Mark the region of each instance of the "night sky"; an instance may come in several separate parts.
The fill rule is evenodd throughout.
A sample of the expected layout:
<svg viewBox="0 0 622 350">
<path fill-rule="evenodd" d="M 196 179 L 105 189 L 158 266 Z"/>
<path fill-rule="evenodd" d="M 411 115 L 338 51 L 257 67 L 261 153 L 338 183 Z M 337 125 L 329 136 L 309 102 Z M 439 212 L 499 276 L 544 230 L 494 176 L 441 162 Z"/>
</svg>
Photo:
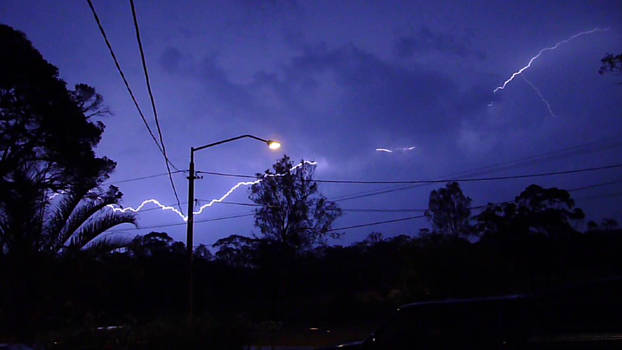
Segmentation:
<svg viewBox="0 0 622 350">
<path fill-rule="evenodd" d="M 407 180 L 460 177 L 467 170 L 480 170 L 478 176 L 501 176 L 594 167 L 622 162 L 622 75 L 599 75 L 600 59 L 607 53 L 622 53 L 622 1 L 454 1 L 405 1 L 136 1 L 136 8 L 153 90 L 170 159 L 180 169 L 188 169 L 189 148 L 248 133 L 281 141 L 283 148 L 276 153 L 254 140 L 241 140 L 196 153 L 197 170 L 252 174 L 268 169 L 284 153 L 296 161 L 317 160 L 316 179 Z M 148 134 L 118 74 L 86 1 L 3 0 L 0 4 L 0 21 L 24 32 L 47 60 L 58 67 L 68 85 L 84 82 L 96 88 L 114 114 L 104 119 L 106 130 L 97 152 L 118 162 L 110 182 L 166 172 L 162 158 Z M 143 110 L 155 129 L 128 1 L 92 1 Z M 430 191 L 443 184 L 404 189 L 405 185 L 320 184 L 320 189 L 330 200 L 392 188 L 396 191 L 337 202 L 343 209 L 426 209 Z M 531 183 L 568 189 L 622 179 L 622 168 L 573 175 L 461 184 L 476 206 L 488 202 L 511 200 Z M 622 182 L 571 192 L 590 219 L 614 218 L 622 223 Z M 166 175 L 145 180 L 119 183 L 125 206 L 135 206 L 152 197 L 166 204 L 176 203 Z M 195 224 L 195 243 L 210 243 L 227 235 L 256 233 L 252 216 Z M 168 232 L 174 239 L 185 241 L 185 227 L 178 215 L 150 209 L 138 216 L 140 229 L 118 233 L 129 237 L 154 230 Z M 428 224 L 421 219 L 345 231 L 339 245 L 362 239 L 373 230 L 387 235 L 412 234 Z M 196 197 L 202 202 L 224 194 L 239 179 L 206 175 L 196 183 Z M 336 228 L 421 214 L 417 212 L 345 212 L 335 223 Z M 523 73 L 496 94 L 492 92 L 539 51 L 573 35 L 597 27 L 610 29 L 582 36 L 543 54 Z M 195 220 L 250 214 L 252 207 L 222 203 L 208 209 Z M 173 175 L 182 202 L 187 202 L 187 181 L 184 174 Z M 248 203 L 248 188 L 241 188 L 227 200 Z M 507 165 L 500 169 L 481 169 L 496 164 Z M 394 153 L 378 152 L 376 148 L 396 149 Z M 537 155 L 529 162 L 514 162 Z M 397 150 L 414 145 L 414 151 Z M 168 224 L 181 224 L 176 226 L 148 228 Z"/>
</svg>

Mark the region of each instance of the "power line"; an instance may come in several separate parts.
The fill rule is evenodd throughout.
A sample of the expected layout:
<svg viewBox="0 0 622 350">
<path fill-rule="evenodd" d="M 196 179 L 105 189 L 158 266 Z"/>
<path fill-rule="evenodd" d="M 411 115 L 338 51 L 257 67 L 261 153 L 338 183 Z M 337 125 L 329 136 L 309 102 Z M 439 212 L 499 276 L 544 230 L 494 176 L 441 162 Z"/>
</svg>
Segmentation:
<svg viewBox="0 0 622 350">
<path fill-rule="evenodd" d="M 416 208 L 403 208 L 397 209 L 375 208 L 340 208 L 341 211 L 346 212 L 389 212 L 387 213 L 396 212 L 424 212 L 428 209 Z M 219 204 L 232 205 L 252 207 L 261 207 L 264 205 L 251 203 L 233 202 L 228 202 L 216 202 L 213 204 Z M 153 208 L 143 209 L 136 213 L 139 214 L 145 212 L 157 210 L 161 210 L 161 207 L 155 207 Z M 198 201 L 209 201 L 207 200 L 201 199 Z M 182 202 L 182 204 L 187 204 L 187 202 Z"/>
<path fill-rule="evenodd" d="M 241 214 L 229 216 L 215 218 L 209 219 L 198 220 L 194 221 L 194 223 L 198 223 L 211 222 L 225 220 L 238 218 L 245 217 L 253 216 L 255 215 L 254 212 L 250 212 L 252 213 L 245 214 Z"/>
<path fill-rule="evenodd" d="M 613 192 L 615 193 L 599 194 L 601 195 L 586 196 L 575 198 L 575 200 L 587 200 L 603 198 L 617 197 L 622 196 L 622 192 Z"/>
<path fill-rule="evenodd" d="M 331 229 L 326 231 L 329 232 L 357 228 L 377 225 L 396 222 L 411 220 L 425 217 L 425 215 L 420 215 L 408 217 L 395 219 L 362 224 Z M 141 230 L 148 229 L 169 227 L 176 226 L 185 225 L 185 223 L 175 223 L 173 224 L 168 224 L 147 226 L 138 228 L 126 229 L 110 230 L 106 232 L 121 232 Z M 254 216 L 254 213 L 247 214 L 242 214 L 230 216 L 221 217 L 210 219 L 198 220 L 194 222 L 196 223 L 211 222 L 238 218 Z"/>
<path fill-rule="evenodd" d="M 378 221 L 369 223 L 355 225 L 336 228 L 331 229 L 326 231 L 329 232 L 338 231 L 357 228 L 373 226 L 389 223 L 393 223 L 412 220 L 426 217 L 426 215 L 416 215 L 418 216 L 413 216 L 382 221 Z M 591 199 L 609 197 L 615 197 L 622 196 L 622 192 L 616 192 L 618 193 L 613 193 L 594 196 L 589 196 L 576 199 Z M 512 202 L 512 200 L 508 201 L 489 203 L 485 205 L 481 205 L 469 207 L 469 209 L 480 209 L 488 207 L 490 205 L 495 205 Z M 568 191 L 579 190 L 600 186 L 607 184 L 615 183 L 620 181 L 614 181 L 610 182 L 586 186 L 575 189 L 568 190 Z"/>
<path fill-rule="evenodd" d="M 570 192 L 575 192 L 593 188 L 604 186 L 617 183 L 622 182 L 622 178 L 617 180 L 604 182 L 583 186 L 564 190 Z M 608 197 L 614 197 L 622 194 L 622 193 L 614 193 L 610 194 L 606 194 L 587 196 L 573 198 L 573 200 L 592 199 Z M 473 206 L 468 209 L 480 209 L 488 207 L 488 205 L 496 205 L 514 202 L 514 200 L 507 200 L 509 201 L 494 202 L 488 203 L 484 205 Z"/>
<path fill-rule="evenodd" d="M 375 226 L 385 224 L 412 220 L 427 217 L 424 215 L 419 215 L 407 217 L 373 222 L 335 228 L 327 230 L 327 232 L 331 232 L 366 227 Z M 427 211 L 424 209 L 342 209 L 343 211 L 378 212 L 416 211 Z M 156 225 L 133 229 L 111 230 L 107 232 L 119 232 L 132 231 L 144 229 L 157 228 L 184 225 L 184 223 L 176 223 L 174 224 Z M 208 222 L 224 220 L 237 218 L 255 216 L 254 212 L 251 213 L 201 220 L 195 222 Z M 613 193 L 575 198 L 578 200 L 586 200 L 609 197 L 615 197 L 622 196 L 622 192 Z M 575 188 L 567 191 L 578 191 L 590 188 L 616 183 L 621 181 L 608 181 L 610 182 L 606 182 Z M 470 210 L 487 208 L 490 205 L 497 205 L 512 202 L 513 200 L 508 201 L 494 202 L 476 206 L 469 207 Z M 259 206 L 258 204 L 234 202 L 221 202 L 224 204 Z M 160 208 L 152 208 L 156 209 Z"/>
<path fill-rule="evenodd" d="M 354 225 L 335 228 L 327 230 L 326 232 L 330 232 L 339 231 L 357 228 L 367 227 L 380 225 L 390 223 L 400 222 L 418 219 L 427 217 L 424 215 L 416 215 L 418 216 L 413 216 L 388 220 L 367 223 Z M 185 223 L 177 223 L 173 224 L 155 225 L 138 228 L 128 229 L 110 230 L 106 232 L 113 232 L 120 233 L 139 230 L 157 228 L 185 225 Z M 254 216 L 253 212 L 248 214 L 244 214 L 208 219 L 195 221 L 195 223 L 209 222 L 232 219 L 244 217 Z M 591 199 L 607 197 L 613 197 L 622 196 L 622 191 L 617 193 L 613 193 L 595 196 L 591 196 L 580 198 L 581 199 Z M 491 203 L 485 205 L 481 205 L 468 208 L 471 209 L 478 209 L 486 207 L 490 204 L 499 204 L 511 202 L 511 201 Z"/>
<path fill-rule="evenodd" d="M 435 182 L 428 182 L 421 184 L 406 186 L 390 188 L 381 190 L 360 192 L 347 196 L 338 198 L 332 200 L 336 202 L 355 199 L 363 198 L 382 194 L 396 192 L 416 188 L 421 187 Z M 602 186 L 615 183 L 622 181 L 620 180 L 613 181 L 597 184 L 581 187 L 582 188 L 571 189 L 567 190 L 570 191 L 581 190 L 589 188 Z M 458 182 L 466 182 L 479 179 L 462 179 L 460 180 L 448 180 L 447 182 L 457 181 Z M 546 176 L 547 174 L 542 174 L 541 176 Z M 493 178 L 485 178 L 488 179 L 493 180 Z M 500 178 L 494 178 L 495 181 Z M 549 174 L 547 175 L 556 175 L 554 174 Z M 587 170 L 592 170 L 591 168 Z"/>
<path fill-rule="evenodd" d="M 231 205 L 248 206 L 257 207 L 262 205 L 249 203 L 231 202 L 214 202 L 214 204 L 227 204 Z M 153 211 L 158 210 L 162 210 L 162 208 L 160 207 L 152 207 L 154 208 L 142 209 L 135 214 L 139 214 L 143 212 Z M 212 200 L 199 199 L 195 199 L 200 202 L 202 201 L 205 202 L 209 202 Z M 181 202 L 181 204 L 186 204 L 189 202 Z M 175 204 L 169 204 L 166 206 L 171 206 Z"/>
<path fill-rule="evenodd" d="M 116 184 L 130 182 L 142 180 L 149 179 L 157 177 L 166 176 L 169 174 L 167 173 L 158 173 L 160 174 L 156 174 L 139 177 L 120 180 L 115 181 L 105 182 L 102 184 Z M 182 173 L 188 171 L 186 170 L 176 170 L 178 171 L 173 171 L 172 174 Z"/>
<path fill-rule="evenodd" d="M 594 141 L 578 145 L 572 146 L 558 150 L 544 153 L 539 155 L 535 155 L 505 163 L 499 163 L 456 173 L 456 175 L 475 175 L 485 173 L 491 171 L 498 171 L 512 168 L 521 165 L 529 164 L 535 161 L 550 160 L 556 158 L 564 157 L 570 155 L 574 155 L 582 153 L 590 153 L 622 146 L 622 142 L 617 138 L 608 138 L 598 141 Z M 246 178 L 250 178 L 257 179 L 256 175 L 239 174 L 209 171 L 197 171 L 197 173 L 227 177 Z M 580 148 L 606 142 L 609 141 L 618 141 L 608 145 L 603 145 L 594 150 L 580 150 Z M 323 180 L 314 180 L 319 182 Z"/>
<path fill-rule="evenodd" d="M 403 208 L 397 209 L 375 208 L 340 208 L 341 211 L 346 212 L 425 212 L 427 209 L 415 208 Z M 224 201 L 222 202 L 217 202 L 217 204 L 235 205 L 242 206 L 257 207 L 261 207 L 264 205 L 252 203 L 234 202 Z M 208 200 L 201 199 L 201 201 L 206 201 Z"/>
<path fill-rule="evenodd" d="M 152 91 L 147 67 L 143 48 L 140 33 L 134 2 L 133 0 L 130 0 L 132 15 L 138 44 L 145 78 L 147 88 L 153 112 L 161 147 L 162 147 L 162 152 L 167 170 L 170 183 L 180 211 L 183 216 L 183 211 L 175 185 L 173 180 L 169 163 L 170 163 L 166 151 L 165 142 L 164 142 L 154 98 Z M 175 170 L 179 170 L 176 167 Z"/>
<path fill-rule="evenodd" d="M 373 226 L 382 224 L 398 222 L 417 219 L 426 217 L 424 216 L 426 215 L 417 215 L 419 216 L 414 216 L 408 217 L 389 220 L 373 222 L 369 223 L 362 224 L 343 227 L 336 228 L 328 230 L 326 231 L 328 232 L 339 231 L 349 229 L 364 227 Z"/>
<path fill-rule="evenodd" d="M 575 155 L 594 153 L 622 146 L 622 142 L 619 137 L 610 137 L 602 139 L 568 147 L 536 155 L 528 156 L 527 157 L 504 163 L 499 163 L 486 166 L 468 171 L 473 175 L 480 173 L 491 171 L 498 171 L 510 169 L 523 165 L 532 164 L 535 162 L 549 161 Z M 586 147 L 596 146 L 596 148 L 586 148 Z"/>
<path fill-rule="evenodd" d="M 410 220 L 425 217 L 425 215 L 418 215 L 409 217 L 383 221 L 369 223 L 337 228 L 328 231 L 332 231 L 371 226 L 383 224 Z M 344 211 L 361 211 L 380 212 L 385 211 L 389 212 L 402 211 L 426 211 L 426 209 L 388 209 L 384 210 L 380 209 L 341 209 Z M 617 180 L 590 185 L 567 190 L 569 192 L 582 190 L 621 182 L 622 180 Z M 586 199 L 592 199 L 622 196 L 622 192 L 618 192 L 616 193 L 612 193 L 590 196 L 576 198 L 577 200 Z M 468 208 L 472 210 L 485 208 L 491 205 L 496 205 L 513 202 L 513 200 L 489 203 L 482 205 L 472 206 Z"/>
<path fill-rule="evenodd" d="M 472 178 L 458 178 L 419 180 L 380 180 L 376 181 L 356 180 L 339 180 L 323 179 L 311 180 L 318 183 L 351 184 L 428 184 L 454 182 L 470 182 L 491 181 L 517 179 L 548 176 L 563 175 L 603 170 L 622 167 L 622 163 L 618 163 L 616 164 L 594 167 L 568 170 L 527 174 L 503 176 Z M 216 174 L 224 176 L 237 177 L 251 177 L 255 178 L 254 176 L 248 175 L 207 172 L 200 172 L 207 174 Z"/>
<path fill-rule="evenodd" d="M 617 183 L 622 182 L 622 180 L 618 180 L 616 181 L 611 181 L 605 182 L 589 185 L 579 187 L 565 190 L 565 191 L 570 192 L 574 192 L 603 186 Z M 621 196 L 622 192 L 618 192 L 616 193 L 611 193 L 595 195 L 587 196 L 572 198 L 574 200 L 597 199 L 600 198 L 614 197 Z M 469 207 L 469 209 L 482 209 L 487 207 L 490 205 L 498 205 L 502 204 L 511 203 L 516 200 L 507 200 L 509 201 L 491 202 L 486 204 L 475 206 Z"/>
<path fill-rule="evenodd" d="M 220 176 L 228 177 L 243 178 L 250 178 L 257 179 L 257 176 L 250 175 L 236 174 L 208 171 L 196 171 L 196 173 L 200 174 L 204 174 Z"/>
<path fill-rule="evenodd" d="M 141 230 L 148 229 L 168 227 L 186 225 L 186 223 L 174 223 L 172 224 L 167 224 L 147 226 L 135 228 L 125 229 L 109 230 L 106 232 L 121 232 Z M 242 214 L 229 216 L 220 217 L 209 219 L 197 220 L 193 223 L 201 223 L 218 221 L 232 219 L 245 217 L 254 216 L 254 213 L 250 213 L 246 214 Z"/>
<path fill-rule="evenodd" d="M 600 187 L 612 184 L 614 184 L 622 182 L 622 178 L 620 178 L 615 180 L 589 185 L 583 186 L 575 188 L 569 189 L 566 191 L 572 192 L 576 191 L 580 191 L 593 188 Z"/>
<path fill-rule="evenodd" d="M 491 172 L 509 169 L 523 165 L 532 164 L 543 161 L 549 161 L 554 159 L 558 159 L 574 155 L 592 153 L 622 146 L 618 137 L 609 137 L 603 139 L 589 142 L 531 156 L 504 163 L 498 163 L 479 168 L 454 173 L 458 176 L 468 176 L 484 174 Z M 331 199 L 336 202 L 356 199 L 368 197 L 411 189 L 429 185 L 430 183 L 412 185 L 397 187 L 391 187 L 377 190 L 357 192 Z M 208 171 L 201 171 L 198 173 L 221 176 L 247 178 L 256 178 L 256 176 L 248 175 Z M 585 147 L 597 147 L 590 149 Z"/>
<path fill-rule="evenodd" d="M 420 208 L 406 209 L 382 209 L 366 208 L 356 209 L 344 208 L 340 211 L 347 212 L 385 212 L 389 213 L 396 212 L 424 212 L 427 210 L 425 209 Z"/>
<path fill-rule="evenodd" d="M 559 171 L 516 175 L 489 177 L 473 178 L 440 179 L 424 180 L 392 181 L 371 181 L 349 180 L 313 180 L 317 182 L 347 184 L 429 184 L 436 183 L 459 182 L 470 182 L 491 181 L 517 179 L 550 176 L 563 175 L 595 171 L 622 167 L 622 163 L 603 166 Z"/>
<path fill-rule="evenodd" d="M 349 196 L 341 197 L 333 200 L 334 202 L 338 202 L 343 201 L 368 197 L 377 195 L 382 194 L 401 191 L 409 189 L 421 187 L 427 184 L 417 184 L 419 185 L 414 185 L 398 187 L 387 189 L 368 192 L 359 192 L 359 194 L 353 194 Z"/>
<path fill-rule="evenodd" d="M 376 208 L 343 208 L 342 211 L 347 212 L 425 212 L 426 209 L 416 208 L 402 208 L 398 209 Z M 579 191 L 588 189 L 622 182 L 621 178 L 616 180 L 593 184 L 570 189 L 566 189 L 569 192 Z M 252 203 L 236 202 L 224 201 L 222 202 L 215 202 L 215 204 L 235 205 L 242 206 L 259 207 L 263 205 Z M 165 175 L 167 174 L 157 174 L 140 178 L 128 179 L 124 181 L 140 180 L 146 178 Z M 139 212 L 151 211 L 161 209 L 159 208 L 152 208 L 148 209 L 144 209 Z M 389 192 L 402 189 L 402 188 L 389 190 L 383 192 Z M 477 209 L 485 206 L 480 206 L 478 207 L 471 207 L 471 209 Z M 579 169 L 571 171 L 582 171 L 587 169 Z M 204 199 L 196 199 L 200 201 L 211 201 Z M 588 171 L 596 168 L 587 168 Z M 407 186 L 408 189 L 414 186 Z M 506 202 L 498 202 L 502 204 Z M 472 180 L 479 180 L 477 179 L 469 179 Z M 359 197 L 366 196 L 364 195 Z M 379 193 L 377 192 L 373 194 Z"/>
<path fill-rule="evenodd" d="M 116 56 L 109 40 L 106 34 L 99 18 L 93 5 L 92 0 L 87 0 L 89 6 L 96 22 L 108 48 L 111 56 L 117 69 L 132 100 L 149 134 L 158 148 L 159 152 L 163 154 L 163 150 L 155 136 L 152 131 L 141 109 L 125 75 Z M 172 163 L 171 165 L 176 169 L 177 169 Z"/>
<path fill-rule="evenodd" d="M 220 202 L 214 202 L 217 204 L 233 205 L 244 206 L 258 207 L 263 205 L 251 203 L 249 203 L 235 202 L 224 201 Z M 205 200 L 201 199 L 201 201 L 211 202 L 210 201 L 212 200 Z"/>
<path fill-rule="evenodd" d="M 341 211 L 346 212 L 425 212 L 426 209 L 418 208 L 401 208 L 397 209 L 377 208 L 342 208 Z M 622 182 L 622 177 L 620 179 L 593 184 L 588 185 L 575 188 L 567 189 L 568 192 L 572 192 L 584 190 L 608 185 Z M 222 201 L 224 202 L 215 202 L 215 204 L 235 205 L 242 206 L 259 207 L 263 205 L 254 203 L 242 202 Z M 116 183 L 130 181 L 134 181 L 167 175 L 165 172 L 161 174 L 158 174 L 135 178 L 122 180 L 115 182 L 110 183 Z M 148 211 L 159 210 L 162 208 L 156 207 L 157 208 L 142 209 L 139 213 Z M 396 189 L 385 191 L 388 192 L 402 189 L 403 188 L 398 188 Z M 196 199 L 199 201 L 212 201 L 205 199 Z M 478 207 L 471 207 L 471 209 L 477 209 L 485 206 L 480 206 Z M 174 173 L 185 172 L 181 170 Z M 411 188 L 414 186 L 408 186 L 405 188 Z M 506 202 L 498 202 L 502 204 Z M 181 202 L 184 204 L 188 202 Z"/>
<path fill-rule="evenodd" d="M 538 163 L 542 161 L 549 161 L 557 159 L 561 159 L 569 156 L 581 154 L 586 154 L 598 152 L 613 148 L 622 146 L 619 137 L 616 136 L 572 146 L 536 155 L 526 157 L 504 163 L 499 163 L 477 168 L 455 173 L 455 176 L 472 176 L 510 169 L 524 165 Z M 428 184 L 421 184 L 419 185 L 414 185 L 398 187 L 392 187 L 370 191 L 355 192 L 348 195 L 339 196 L 332 201 L 343 201 L 373 196 L 382 194 L 396 192 L 425 186 Z M 583 148 L 597 146 L 595 149 L 585 149 Z"/>
<path fill-rule="evenodd" d="M 336 228 L 328 230 L 326 231 L 329 232 L 338 231 L 357 228 L 373 226 L 382 224 L 399 222 L 417 219 L 427 217 L 424 215 L 419 215 L 417 216 L 413 216 L 395 219 L 389 220 L 379 221 L 368 223 L 355 225 Z M 614 193 L 595 196 L 591 196 L 580 198 L 581 199 L 591 199 L 607 197 L 613 197 L 622 196 L 622 192 Z M 500 202 L 490 203 L 486 205 L 481 205 L 468 208 L 470 209 L 479 209 L 484 208 L 491 204 L 501 204 L 510 202 L 512 201 L 506 201 Z"/>
</svg>

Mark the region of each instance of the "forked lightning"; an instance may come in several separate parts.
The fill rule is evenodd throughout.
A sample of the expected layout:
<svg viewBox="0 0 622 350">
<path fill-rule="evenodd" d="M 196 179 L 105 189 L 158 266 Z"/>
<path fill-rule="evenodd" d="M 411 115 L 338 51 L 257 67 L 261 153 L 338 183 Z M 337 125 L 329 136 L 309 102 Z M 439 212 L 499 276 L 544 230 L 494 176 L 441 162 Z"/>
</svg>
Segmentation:
<svg viewBox="0 0 622 350">
<path fill-rule="evenodd" d="M 207 208 L 215 204 L 223 201 L 233 193 L 234 191 L 243 186 L 249 186 L 260 183 L 265 177 L 277 177 L 286 175 L 286 173 L 282 173 L 280 174 L 264 174 L 263 178 L 252 181 L 240 182 L 235 185 L 219 198 L 217 199 L 213 199 L 206 204 L 202 205 L 198 210 L 193 212 L 194 215 L 199 215 Z M 165 211 L 170 211 L 177 214 L 183 221 L 187 221 L 188 217 L 184 215 L 174 207 L 162 204 L 157 199 L 149 199 L 144 201 L 136 208 L 129 207 L 125 208 L 120 208 L 111 204 L 107 206 L 116 212 L 126 212 L 130 211 L 136 213 L 142 210 L 147 204 L 154 204 Z M 290 172 L 306 164 L 311 165 L 317 165 L 317 162 L 311 161 L 304 161 L 292 167 L 288 172 Z"/>
</svg>

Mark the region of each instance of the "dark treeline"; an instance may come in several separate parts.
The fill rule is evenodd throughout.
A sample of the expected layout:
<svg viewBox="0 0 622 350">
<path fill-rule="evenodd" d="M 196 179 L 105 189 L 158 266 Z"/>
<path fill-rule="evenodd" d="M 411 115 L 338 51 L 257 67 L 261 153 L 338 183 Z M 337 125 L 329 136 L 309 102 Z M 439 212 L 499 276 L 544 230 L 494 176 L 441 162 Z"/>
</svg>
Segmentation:
<svg viewBox="0 0 622 350">
<path fill-rule="evenodd" d="M 341 214 L 339 207 L 321 194 L 313 178 L 314 165 L 306 163 L 296 167 L 286 155 L 274 164 L 272 169 L 256 176 L 264 180 L 251 187 L 249 197 L 255 204 L 256 236 L 233 235 L 194 249 L 194 319 L 186 319 L 188 302 L 185 245 L 161 231 L 123 240 L 104 235 L 109 229 L 123 223 L 135 223 L 135 215 L 112 212 L 104 207 L 118 203 L 122 196 L 117 187 L 102 185 L 117 164 L 93 151 L 105 129 L 101 119 L 110 114 L 94 88 L 80 83 L 70 90 L 58 76 L 58 69 L 43 59 L 24 34 L 0 24 L 0 226 L 0 341 L 39 343 L 62 348 L 100 348 L 191 348 L 196 347 L 239 348 L 244 344 L 273 342 L 312 328 L 331 329 L 350 328 L 326 342 L 359 338 L 382 320 L 397 304 L 441 298 L 531 293 L 551 288 L 622 275 L 619 253 L 622 243 L 622 232 L 615 221 L 588 222 L 567 191 L 530 185 L 511 202 L 491 204 L 475 209 L 456 182 L 432 191 L 426 215 L 432 228 L 388 238 L 374 231 L 363 241 L 344 246 L 327 244 L 328 240 L 348 233 L 333 231 L 332 224 Z"/>
<path fill-rule="evenodd" d="M 273 332 L 284 335 L 291 329 L 301 331 L 309 327 L 336 328 L 354 322 L 367 322 L 364 331 L 386 317 L 394 306 L 416 300 L 529 293 L 622 275 L 619 252 L 622 247 L 622 232 L 611 219 L 600 224 L 590 223 L 585 232 L 576 231 L 572 225 L 546 220 L 543 226 L 531 225 L 536 219 L 523 223 L 512 216 L 502 223 L 494 216 L 494 223 L 504 229 L 500 231 L 489 229 L 477 240 L 462 234 L 425 230 L 415 235 L 403 235 L 387 238 L 376 232 L 363 241 L 346 246 L 315 245 L 296 251 L 273 239 L 233 235 L 218 241 L 210 249 L 202 245 L 195 248 L 195 314 L 200 319 L 209 319 L 209 327 L 223 327 L 227 333 L 210 329 L 220 335 L 226 334 L 236 340 L 265 339 Z M 117 325 L 132 326 L 151 325 L 134 336 L 154 337 L 158 332 L 172 332 L 168 323 L 183 319 L 187 301 L 184 245 L 171 239 L 165 232 L 153 232 L 135 238 L 123 248 L 112 250 L 82 250 L 71 253 L 37 258 L 30 263 L 30 275 L 9 277 L 12 288 L 2 288 L 3 329 L 18 334 L 30 328 L 36 334 L 76 327 L 93 329 L 100 326 Z M 495 206 L 491 205 L 480 214 L 472 216 L 470 230 L 491 224 L 483 219 Z M 1 264 L 3 276 L 9 276 L 18 269 L 4 256 Z M 544 209 L 528 215 L 539 215 L 548 210 L 548 217 L 562 218 L 558 204 L 555 209 Z M 519 196 L 515 202 L 502 204 L 511 207 L 525 198 Z M 555 227 L 554 231 L 545 231 L 544 226 Z"/>
</svg>

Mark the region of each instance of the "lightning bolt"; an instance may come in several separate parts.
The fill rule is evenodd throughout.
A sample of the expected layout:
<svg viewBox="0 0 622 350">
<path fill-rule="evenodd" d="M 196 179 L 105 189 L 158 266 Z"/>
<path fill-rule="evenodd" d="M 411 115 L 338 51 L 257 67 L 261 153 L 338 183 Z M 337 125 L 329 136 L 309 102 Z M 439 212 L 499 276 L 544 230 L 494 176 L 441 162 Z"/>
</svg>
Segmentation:
<svg viewBox="0 0 622 350">
<path fill-rule="evenodd" d="M 591 30 L 578 33 L 566 39 L 561 41 L 550 47 L 544 48 L 540 50 L 537 54 L 530 59 L 527 65 L 515 72 L 500 86 L 496 87 L 493 91 L 494 94 L 499 90 L 503 90 L 515 77 L 523 73 L 526 69 L 530 68 L 533 62 L 537 59 L 545 52 L 557 49 L 559 46 L 579 37 L 597 32 L 604 31 L 608 31 L 610 28 L 601 28 L 597 27 Z"/>
<path fill-rule="evenodd" d="M 414 150 L 417 147 L 413 146 L 409 146 L 411 147 L 403 147 L 391 149 L 385 148 L 376 148 L 375 150 L 379 152 L 392 153 L 395 151 L 400 151 L 405 152 Z"/>
<path fill-rule="evenodd" d="M 240 182 L 235 185 L 219 198 L 213 199 L 200 207 L 197 211 L 193 211 L 193 215 L 200 215 L 205 209 L 223 201 L 239 188 L 243 186 L 249 186 L 260 183 L 267 177 L 281 177 L 306 164 L 311 165 L 317 165 L 317 162 L 311 161 L 304 161 L 289 169 L 287 173 L 273 174 L 264 174 L 263 178 L 252 181 Z M 106 206 L 116 212 L 132 212 L 137 213 L 143 209 L 147 204 L 153 204 L 159 207 L 164 211 L 170 211 L 178 215 L 183 221 L 187 221 L 188 217 L 184 215 L 178 210 L 175 207 L 162 204 L 157 199 L 149 199 L 144 201 L 136 208 L 129 207 L 123 208 L 116 207 L 112 204 Z"/>
<path fill-rule="evenodd" d="M 523 76 L 521 76 L 528 85 L 534 90 L 541 100 L 546 106 L 550 115 L 553 117 L 557 117 L 556 116 L 553 112 L 550 104 L 546 99 L 541 92 L 533 83 Z"/>
</svg>

